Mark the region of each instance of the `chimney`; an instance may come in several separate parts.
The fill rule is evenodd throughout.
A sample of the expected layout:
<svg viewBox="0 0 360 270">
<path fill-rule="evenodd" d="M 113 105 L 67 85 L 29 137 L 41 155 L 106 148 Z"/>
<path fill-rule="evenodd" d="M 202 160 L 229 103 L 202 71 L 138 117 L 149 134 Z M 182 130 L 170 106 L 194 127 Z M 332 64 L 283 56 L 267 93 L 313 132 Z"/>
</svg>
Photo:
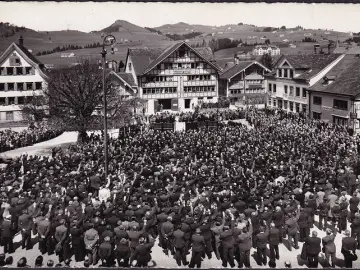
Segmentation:
<svg viewBox="0 0 360 270">
<path fill-rule="evenodd" d="M 22 46 L 23 46 L 24 40 L 22 36 L 20 36 L 19 41 L 19 45 Z"/>
</svg>

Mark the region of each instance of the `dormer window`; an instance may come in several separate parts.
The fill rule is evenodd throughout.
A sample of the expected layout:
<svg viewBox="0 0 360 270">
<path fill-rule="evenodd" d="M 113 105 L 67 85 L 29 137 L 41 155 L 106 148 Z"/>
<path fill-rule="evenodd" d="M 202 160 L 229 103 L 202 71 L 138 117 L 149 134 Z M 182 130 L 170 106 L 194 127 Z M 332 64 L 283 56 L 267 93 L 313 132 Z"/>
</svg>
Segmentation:
<svg viewBox="0 0 360 270">
<path fill-rule="evenodd" d="M 132 71 L 132 66 L 130 62 L 128 65 L 129 72 L 130 71 Z"/>
<path fill-rule="evenodd" d="M 21 62 L 19 57 L 15 54 L 14 53 L 11 57 L 10 55 L 9 62 L 10 62 L 10 66 L 20 66 Z"/>
</svg>

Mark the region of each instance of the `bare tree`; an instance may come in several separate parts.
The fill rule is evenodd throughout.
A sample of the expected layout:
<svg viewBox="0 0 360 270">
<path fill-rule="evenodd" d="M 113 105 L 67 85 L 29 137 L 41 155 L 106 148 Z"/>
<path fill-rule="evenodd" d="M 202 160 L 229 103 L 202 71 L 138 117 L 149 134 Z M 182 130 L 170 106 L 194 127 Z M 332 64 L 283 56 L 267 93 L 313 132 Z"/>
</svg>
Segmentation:
<svg viewBox="0 0 360 270">
<path fill-rule="evenodd" d="M 24 120 L 28 121 L 30 123 L 36 122 L 40 122 L 47 118 L 48 116 L 47 111 L 48 113 L 48 106 L 46 106 L 47 102 L 46 100 L 46 96 L 42 95 L 37 95 L 34 91 L 32 96 L 27 96 L 25 99 L 25 104 L 21 105 L 21 109 L 22 115 Z"/>
</svg>

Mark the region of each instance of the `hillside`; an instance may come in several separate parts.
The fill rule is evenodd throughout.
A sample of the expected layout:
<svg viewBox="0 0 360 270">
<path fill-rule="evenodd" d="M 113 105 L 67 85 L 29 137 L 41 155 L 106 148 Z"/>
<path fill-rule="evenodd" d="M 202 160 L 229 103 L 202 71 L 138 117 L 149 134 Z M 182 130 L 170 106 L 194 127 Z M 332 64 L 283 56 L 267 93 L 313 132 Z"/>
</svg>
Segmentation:
<svg viewBox="0 0 360 270">
<path fill-rule="evenodd" d="M 141 41 L 146 42 L 153 42 L 163 40 L 169 40 L 168 38 L 156 33 L 152 32 L 145 28 L 138 26 L 126 21 L 122 20 L 117 20 L 111 25 L 105 28 L 98 31 L 93 31 L 90 33 L 94 34 L 101 35 L 101 33 L 111 34 L 115 36 L 117 43 L 132 42 L 137 42 Z"/>
</svg>

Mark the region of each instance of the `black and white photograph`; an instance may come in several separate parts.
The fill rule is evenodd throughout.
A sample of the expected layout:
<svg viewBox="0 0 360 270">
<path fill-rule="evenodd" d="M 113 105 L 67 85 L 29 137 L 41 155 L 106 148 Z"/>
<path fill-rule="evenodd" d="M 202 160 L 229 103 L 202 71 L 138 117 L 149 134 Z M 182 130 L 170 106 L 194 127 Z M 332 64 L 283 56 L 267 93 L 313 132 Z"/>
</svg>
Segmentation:
<svg viewBox="0 0 360 270">
<path fill-rule="evenodd" d="M 360 4 L 249 3 L 89 2 L 0 2 L 0 267 L 13 268 L 141 268 L 183 269 L 314 268 L 360 268 L 360 127 Z"/>
</svg>

